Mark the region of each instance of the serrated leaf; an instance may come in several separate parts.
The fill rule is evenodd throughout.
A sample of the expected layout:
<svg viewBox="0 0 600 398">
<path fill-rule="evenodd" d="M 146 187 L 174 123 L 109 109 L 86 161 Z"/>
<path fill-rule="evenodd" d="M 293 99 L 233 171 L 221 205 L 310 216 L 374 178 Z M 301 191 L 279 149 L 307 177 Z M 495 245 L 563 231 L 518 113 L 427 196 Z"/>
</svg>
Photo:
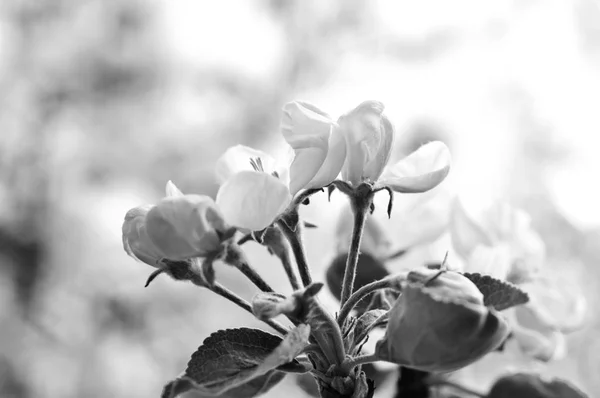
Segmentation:
<svg viewBox="0 0 600 398">
<path fill-rule="evenodd" d="M 576 387 L 565 381 L 560 379 L 543 380 L 538 374 L 517 373 L 498 379 L 495 383 L 486 398 L 588 398 L 585 394 Z"/>
<path fill-rule="evenodd" d="M 255 397 L 265 393 L 281 381 L 286 376 L 285 372 L 273 370 L 263 375 L 253 379 L 239 386 L 226 391 L 219 395 L 209 395 L 197 392 L 189 398 L 238 398 Z M 168 398 L 175 397 L 183 393 L 194 389 L 194 382 L 184 376 L 167 384 L 164 388 L 162 398 Z"/>
<path fill-rule="evenodd" d="M 493 278 L 487 275 L 482 275 L 478 273 L 464 273 L 463 275 L 472 281 L 478 288 L 484 296 L 484 305 L 488 306 L 492 306 L 495 310 L 500 311 L 507 309 L 511 307 L 524 304 L 528 302 L 529 298 L 527 294 L 516 286 L 510 283 Z"/>
<path fill-rule="evenodd" d="M 301 324 L 286 335 L 283 339 L 279 337 L 260 330 L 245 328 L 221 330 L 209 336 L 192 356 L 184 375 L 168 384 L 165 389 L 170 386 L 175 393 L 167 396 L 163 390 L 163 398 L 172 398 L 180 394 L 180 384 L 184 385 L 191 384 L 190 388 L 206 396 L 253 397 L 258 395 L 270 388 L 281 379 L 276 373 L 276 369 L 281 370 L 299 370 L 305 368 L 294 359 L 308 344 L 310 329 L 308 325 Z M 243 391 L 243 395 L 222 395 L 227 392 L 237 393 L 233 390 Z"/>
</svg>

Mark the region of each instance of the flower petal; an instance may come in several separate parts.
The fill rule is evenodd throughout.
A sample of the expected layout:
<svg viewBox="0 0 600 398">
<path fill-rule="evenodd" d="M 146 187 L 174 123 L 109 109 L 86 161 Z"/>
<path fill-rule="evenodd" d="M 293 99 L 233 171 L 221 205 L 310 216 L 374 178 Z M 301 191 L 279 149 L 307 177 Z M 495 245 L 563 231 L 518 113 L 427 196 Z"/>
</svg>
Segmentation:
<svg viewBox="0 0 600 398">
<path fill-rule="evenodd" d="M 307 189 L 324 187 L 336 179 L 340 173 L 346 157 L 346 143 L 342 133 L 338 128 L 334 128 L 331 133 L 329 139 L 327 156 L 316 175 L 311 180 L 304 188 Z"/>
<path fill-rule="evenodd" d="M 371 151 L 367 152 L 367 161 L 363 170 L 363 178 L 370 181 L 377 181 L 382 174 L 390 158 L 395 135 L 393 126 L 389 119 L 385 115 L 381 115 L 380 126 L 380 139 L 379 146 L 376 152 Z"/>
<path fill-rule="evenodd" d="M 484 274 L 500 280 L 506 280 L 511 264 L 511 257 L 509 248 L 505 245 L 500 245 L 492 247 L 481 245 L 475 247 L 468 259 L 467 263 L 465 267 L 465 272 L 478 273 Z"/>
<path fill-rule="evenodd" d="M 219 249 L 221 244 L 220 234 L 224 232 L 229 228 L 226 224 L 213 199 L 203 195 L 180 195 L 182 196 L 168 197 L 163 199 L 149 211 L 146 220 L 147 233 L 154 246 L 162 252 L 165 258 L 177 261 L 206 255 Z"/>
<path fill-rule="evenodd" d="M 283 137 L 294 150 L 295 157 L 290 168 L 290 191 L 292 195 L 304 188 L 317 174 L 326 160 L 328 153 L 330 137 L 335 124 L 328 115 L 312 104 L 301 102 L 290 102 L 284 106 L 281 126 Z M 335 153 L 331 160 L 335 165 L 337 158 Z"/>
<path fill-rule="evenodd" d="M 338 123 L 343 132 L 347 144 L 346 159 L 342 172 L 342 178 L 355 186 L 366 180 L 376 182 L 389 159 L 393 138 L 393 127 L 387 118 L 383 116 L 384 106 L 380 101 L 365 101 L 348 113 L 338 118 Z"/>
<path fill-rule="evenodd" d="M 435 141 L 424 145 L 411 154 L 385 170 L 381 180 L 381 185 L 387 185 L 397 192 L 408 193 L 418 193 L 428 191 L 443 181 L 449 173 L 451 164 L 451 158 L 449 150 L 443 142 Z"/>
<path fill-rule="evenodd" d="M 489 246 L 493 245 L 491 239 L 487 234 L 466 212 L 459 200 L 457 199 L 454 204 L 451 212 L 450 223 L 450 228 L 452 243 L 455 250 L 463 258 L 468 259 L 475 248 L 480 245 Z"/>
<path fill-rule="evenodd" d="M 180 197 L 184 195 L 181 190 L 179 190 L 175 184 L 170 180 L 169 180 L 166 185 L 166 196 L 169 197 Z"/>
<path fill-rule="evenodd" d="M 564 336 L 559 332 L 549 330 L 546 335 L 538 331 L 513 324 L 511 327 L 511 331 L 519 347 L 524 354 L 541 361 L 547 362 L 554 359 L 558 359 L 565 353 L 565 347 Z"/>
<path fill-rule="evenodd" d="M 222 184 L 233 175 L 241 171 L 253 171 L 254 169 L 250 161 L 252 159 L 260 159 L 265 172 L 270 174 L 276 171 L 276 164 L 275 159 L 265 152 L 249 147 L 242 145 L 237 145 L 227 149 L 216 162 L 215 171 L 218 184 Z"/>
<path fill-rule="evenodd" d="M 287 186 L 274 176 L 262 172 L 242 171 L 229 178 L 220 188 L 217 195 L 216 201 L 227 223 L 239 228 L 250 230 L 262 230 L 268 226 L 284 211 L 291 201 L 291 196 Z"/>
<path fill-rule="evenodd" d="M 570 286 L 565 280 L 555 281 L 551 282 L 540 278 L 533 283 L 522 285 L 523 289 L 529 294 L 531 301 L 521 307 L 519 313 L 527 316 L 524 318 L 540 326 L 538 328 L 555 329 L 565 333 L 580 329 L 585 324 L 587 313 L 587 303 L 584 297 L 575 290 L 576 286 Z M 525 323 L 524 319 L 521 323 Z"/>
<path fill-rule="evenodd" d="M 122 241 L 124 249 L 128 255 L 137 260 L 150 265 L 154 267 L 158 267 L 160 261 L 164 256 L 153 244 L 148 235 L 146 228 L 146 216 L 150 210 L 155 206 L 151 205 L 144 205 L 132 209 L 127 212 L 122 228 Z"/>
</svg>

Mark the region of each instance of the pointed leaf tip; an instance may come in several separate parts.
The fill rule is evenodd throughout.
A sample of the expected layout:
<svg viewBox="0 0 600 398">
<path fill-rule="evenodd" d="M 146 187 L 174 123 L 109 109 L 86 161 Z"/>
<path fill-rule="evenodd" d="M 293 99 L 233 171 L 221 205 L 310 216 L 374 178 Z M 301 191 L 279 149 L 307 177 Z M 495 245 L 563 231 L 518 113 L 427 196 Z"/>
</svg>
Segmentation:
<svg viewBox="0 0 600 398">
<path fill-rule="evenodd" d="M 516 286 L 510 283 L 493 278 L 487 275 L 482 275 L 478 273 L 464 273 L 463 275 L 474 283 L 484 296 L 484 305 L 491 306 L 498 311 L 501 311 L 515 306 L 524 304 L 528 302 L 529 298 L 528 294 L 521 290 Z"/>
</svg>

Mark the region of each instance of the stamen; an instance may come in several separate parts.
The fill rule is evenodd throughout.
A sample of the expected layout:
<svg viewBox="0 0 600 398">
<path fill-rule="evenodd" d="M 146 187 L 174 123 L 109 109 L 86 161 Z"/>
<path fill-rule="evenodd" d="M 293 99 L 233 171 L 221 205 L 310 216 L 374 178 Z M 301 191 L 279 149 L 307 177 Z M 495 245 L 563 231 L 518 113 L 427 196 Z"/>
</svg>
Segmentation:
<svg viewBox="0 0 600 398">
<path fill-rule="evenodd" d="M 249 161 L 251 165 L 255 171 L 264 172 L 262 161 L 260 158 L 250 158 Z"/>
</svg>

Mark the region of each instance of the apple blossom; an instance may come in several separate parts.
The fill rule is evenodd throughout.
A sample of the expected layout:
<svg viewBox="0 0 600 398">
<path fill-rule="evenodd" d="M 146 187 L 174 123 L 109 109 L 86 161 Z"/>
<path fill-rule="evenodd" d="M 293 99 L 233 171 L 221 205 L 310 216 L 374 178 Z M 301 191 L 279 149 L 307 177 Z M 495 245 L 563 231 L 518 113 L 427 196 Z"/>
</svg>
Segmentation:
<svg viewBox="0 0 600 398">
<path fill-rule="evenodd" d="M 486 273 L 499 279 L 504 279 L 510 282 L 517 283 L 533 280 L 538 273 L 543 264 L 545 256 L 545 245 L 537 233 L 531 226 L 531 219 L 523 210 L 513 208 L 503 203 L 498 203 L 487 210 L 479 220 L 475 220 L 467 214 L 461 203 L 457 200 L 454 205 L 451 214 L 450 230 L 453 245 L 457 253 L 466 260 L 465 271 Z"/>
<path fill-rule="evenodd" d="M 252 231 L 266 229 L 285 210 L 290 203 L 292 198 L 285 178 L 286 174 L 276 169 L 276 162 L 271 156 L 263 152 L 242 145 L 238 145 L 228 149 L 217 161 L 216 170 L 217 180 L 221 185 L 216 198 L 216 202 L 227 223 L 238 228 Z"/>
<path fill-rule="evenodd" d="M 163 199 L 149 211 L 146 217 L 146 226 L 148 234 L 154 246 L 162 252 L 166 258 L 175 261 L 204 256 L 219 249 L 221 242 L 220 235 L 225 233 L 228 228 L 219 210 L 214 202 L 210 197 L 199 195 L 183 195 L 167 197 Z"/>
<path fill-rule="evenodd" d="M 338 125 L 324 112 L 317 107 L 307 102 L 294 101 L 286 104 L 283 109 L 283 116 L 281 126 L 283 137 L 296 153 L 290 168 L 290 191 L 294 196 L 300 189 L 320 188 L 329 184 L 339 175 L 346 157 L 346 145 L 344 137 Z"/>
</svg>

